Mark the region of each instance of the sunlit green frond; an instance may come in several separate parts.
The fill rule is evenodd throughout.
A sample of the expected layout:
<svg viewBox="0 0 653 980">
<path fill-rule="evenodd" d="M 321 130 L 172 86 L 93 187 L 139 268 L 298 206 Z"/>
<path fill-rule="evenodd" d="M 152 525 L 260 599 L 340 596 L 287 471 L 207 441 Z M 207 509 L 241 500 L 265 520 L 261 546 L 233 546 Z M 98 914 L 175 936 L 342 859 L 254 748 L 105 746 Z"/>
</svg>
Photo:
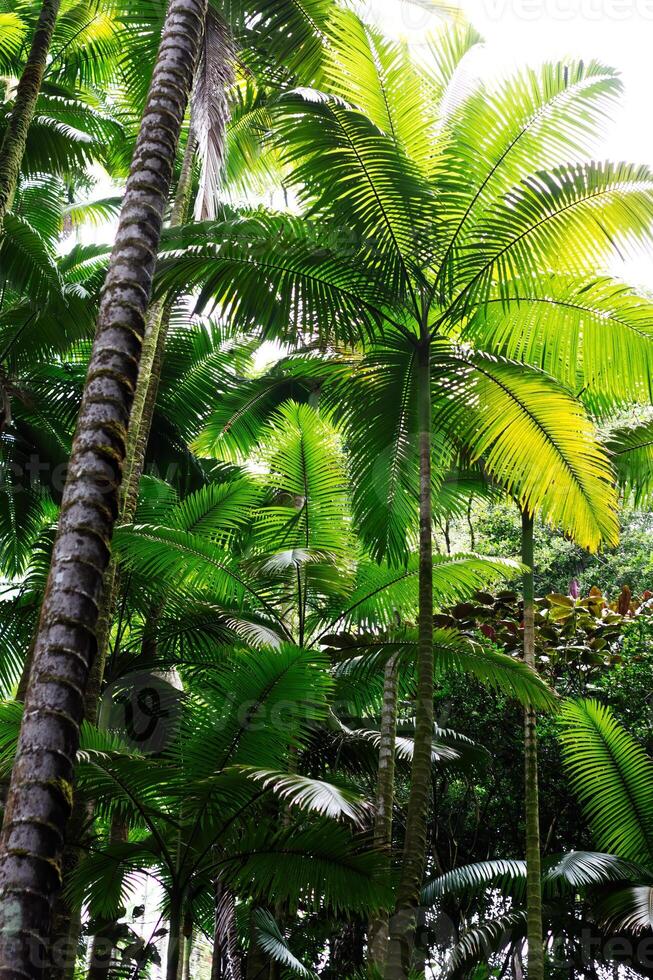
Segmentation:
<svg viewBox="0 0 653 980">
<path fill-rule="evenodd" d="M 268 105 L 268 93 L 263 89 L 257 87 L 253 78 L 247 76 L 237 81 L 228 94 L 230 115 L 227 127 L 227 148 L 224 172 L 225 189 L 235 195 L 241 195 L 248 192 L 261 193 L 279 181 L 280 170 L 277 152 L 265 138 L 271 127 L 271 118 Z"/>
<path fill-rule="evenodd" d="M 137 574 L 155 591 L 164 590 L 173 584 L 188 589 L 201 589 L 233 614 L 242 611 L 246 604 L 260 612 L 267 611 L 274 623 L 277 619 L 277 613 L 241 572 L 231 550 L 218 543 L 173 527 L 137 525 L 120 527 L 117 531 L 114 540 L 114 550 L 132 572 Z"/>
<path fill-rule="evenodd" d="M 25 24 L 17 12 L 1 12 L 0 17 L 0 66 L 5 71 L 13 66 L 14 60 L 20 51 L 25 36 Z"/>
<path fill-rule="evenodd" d="M 310 405 L 287 402 L 276 412 L 262 436 L 262 459 L 266 468 L 265 482 L 272 492 L 272 503 L 260 509 L 256 524 L 257 542 L 267 555 L 293 548 L 341 553 L 350 549 L 345 463 L 336 432 Z"/>
<path fill-rule="evenodd" d="M 284 162 L 291 168 L 293 183 L 301 200 L 308 206 L 330 215 L 338 227 L 351 230 L 354 248 L 366 257 L 368 267 L 399 299 L 411 298 L 411 277 L 420 277 L 424 246 L 429 240 L 436 207 L 431 188 L 421 179 L 418 168 L 399 148 L 395 142 L 362 113 L 354 110 L 337 97 L 305 89 L 281 97 L 274 109 L 275 129 Z"/>
<path fill-rule="evenodd" d="M 436 675 L 442 675 L 453 671 L 470 674 L 481 683 L 509 697 L 517 699 L 522 703 L 541 710 L 552 710 L 558 702 L 555 693 L 538 674 L 521 660 L 510 657 L 492 646 L 477 644 L 453 630 L 441 628 L 434 631 L 434 663 Z"/>
<path fill-rule="evenodd" d="M 278 408 L 287 401 L 307 401 L 311 393 L 318 390 L 319 363 L 306 365 L 306 374 L 287 369 L 285 360 L 261 377 L 252 379 L 233 377 L 228 388 L 223 391 L 218 403 L 213 409 L 193 447 L 198 454 L 235 462 L 247 460 L 260 443 L 262 431 Z"/>
<path fill-rule="evenodd" d="M 335 398 L 346 436 L 350 463 L 354 520 L 362 538 L 375 559 L 404 562 L 411 550 L 417 511 L 418 489 L 418 473 L 416 463 L 416 355 L 412 346 L 389 338 L 385 349 L 367 357 L 349 379 L 335 390 Z"/>
<path fill-rule="evenodd" d="M 635 739 L 627 733 L 615 719 L 611 710 L 595 701 L 566 701 L 561 712 L 561 738 L 564 763 L 573 789 L 579 797 L 594 838 L 599 847 L 622 858 L 643 863 L 650 862 L 653 854 L 653 762 Z"/>
<path fill-rule="evenodd" d="M 341 599 L 319 611 L 323 622 L 328 623 L 322 632 L 331 632 L 336 626 L 344 631 L 356 624 L 390 625 L 395 619 L 397 610 L 408 620 L 417 613 L 418 569 L 417 555 L 412 555 L 406 567 L 399 567 L 367 561 L 359 561 L 353 588 L 343 606 Z M 433 561 L 433 594 L 435 604 L 442 606 L 469 598 L 478 590 L 490 587 L 499 581 L 516 577 L 520 574 L 521 566 L 513 560 L 460 554 L 451 556 L 435 555 Z"/>
<path fill-rule="evenodd" d="M 116 4 L 112 2 L 100 3 L 96 0 L 81 0 L 62 9 L 57 20 L 46 75 L 47 82 L 67 85 L 78 88 L 105 85 L 115 78 L 117 63 L 124 50 L 124 40 L 121 36 L 116 16 Z"/>
<path fill-rule="evenodd" d="M 542 284 L 534 291 L 528 283 L 497 287 L 495 296 L 476 310 L 465 327 L 463 335 L 484 349 L 540 368 L 576 390 L 608 397 L 650 402 L 651 398 L 651 374 L 653 367 L 653 301 L 618 281 L 608 278 L 570 279 L 560 275 L 542 277 Z"/>
<path fill-rule="evenodd" d="M 245 2 L 240 4 L 251 19 L 247 24 L 248 38 L 252 61 L 256 65 L 257 50 L 264 53 L 278 69 L 281 64 L 292 75 L 298 75 L 304 84 L 319 81 L 323 68 L 325 54 L 329 41 L 328 22 L 333 6 L 333 0 L 257 0 L 255 5 Z"/>
<path fill-rule="evenodd" d="M 104 226 L 118 216 L 122 199 L 118 197 L 111 197 L 102 199 L 86 201 L 69 205 L 65 208 L 63 214 L 65 220 L 69 221 L 73 228 L 85 225 L 96 227 Z"/>
<path fill-rule="evenodd" d="M 218 540 L 224 539 L 229 532 L 242 527 L 251 520 L 253 508 L 261 496 L 260 488 L 246 477 L 221 484 L 210 484 L 176 504 L 168 513 L 166 523 L 171 527 L 205 539 Z"/>
<path fill-rule="evenodd" d="M 289 748 L 300 747 L 305 741 L 309 727 L 325 718 L 332 682 L 325 670 L 325 659 L 322 654 L 286 644 L 278 647 L 258 650 L 236 649 L 230 655 L 193 671 L 206 695 L 198 704 L 198 710 L 188 715 L 182 752 L 187 767 L 192 756 L 194 776 L 198 781 L 231 766 L 245 766 L 277 772 L 287 765 Z"/>
<path fill-rule="evenodd" d="M 540 284 L 541 271 L 561 267 L 569 274 L 585 274 L 604 267 L 608 257 L 616 251 L 632 252 L 638 243 L 650 242 L 652 229 L 653 177 L 648 167 L 608 162 L 597 164 L 575 164 L 540 172 L 525 179 L 489 208 L 461 243 L 463 254 L 459 256 L 455 272 L 458 284 L 453 307 L 462 313 L 472 305 L 485 303 L 498 279 L 506 296 L 512 285 L 529 280 L 534 288 L 546 292 L 547 278 Z"/>
<path fill-rule="evenodd" d="M 23 218 L 16 214 L 7 214 L 3 226 L 3 235 L 0 241 L 0 276 L 5 288 L 9 287 L 19 294 L 29 293 L 37 300 L 42 300 L 51 295 L 60 296 L 62 285 L 56 264 L 50 250 L 41 235 Z"/>
<path fill-rule="evenodd" d="M 435 367 L 435 413 L 438 424 L 448 426 L 473 460 L 482 460 L 485 472 L 517 499 L 522 507 L 542 514 L 545 520 L 564 529 L 578 544 L 595 551 L 603 544 L 615 544 L 618 534 L 614 478 L 607 454 L 598 443 L 594 427 L 581 406 L 564 388 L 542 373 L 513 362 L 478 354 L 468 355 L 461 354 L 457 369 L 447 370 L 447 358 Z"/>
<path fill-rule="evenodd" d="M 438 162 L 435 179 L 447 202 L 443 233 L 447 244 L 441 267 L 443 282 L 451 282 L 454 264 L 461 260 L 464 247 L 474 236 L 474 227 L 491 203 L 533 173 L 569 162 L 595 143 L 606 113 L 622 88 L 616 72 L 596 62 L 568 61 L 545 64 L 538 68 L 527 68 L 494 86 L 479 83 L 452 115 L 445 135 L 445 148 Z"/>
<path fill-rule="evenodd" d="M 420 165 L 421 171 L 426 172 L 433 153 L 435 119 L 429 117 L 433 103 L 428 97 L 426 86 L 406 42 L 388 40 L 379 30 L 369 26 L 352 11 L 335 6 L 330 21 L 331 41 L 328 52 L 328 66 L 327 71 L 329 90 L 363 112 L 379 130 L 394 141 L 399 149 Z"/>
</svg>

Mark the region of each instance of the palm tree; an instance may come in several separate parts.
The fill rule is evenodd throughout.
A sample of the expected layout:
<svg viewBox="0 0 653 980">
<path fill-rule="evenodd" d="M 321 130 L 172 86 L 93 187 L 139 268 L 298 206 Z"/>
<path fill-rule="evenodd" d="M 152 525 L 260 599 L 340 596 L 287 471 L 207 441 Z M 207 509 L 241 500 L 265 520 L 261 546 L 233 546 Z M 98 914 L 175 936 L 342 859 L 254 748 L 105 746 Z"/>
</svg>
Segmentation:
<svg viewBox="0 0 653 980">
<path fill-rule="evenodd" d="M 56 869 L 71 803 L 73 769 L 89 667 L 92 662 L 98 603 L 115 520 L 131 403 L 138 369 L 144 321 L 176 150 L 202 36 L 205 6 L 200 0 L 171 0 L 139 136 L 99 315 L 98 327 L 72 453 L 48 587 L 42 610 L 19 745 L 8 797 L 2 840 L 2 892 L 0 968 L 33 976 L 35 959 L 48 944 L 47 929 L 51 900 L 60 883 Z M 43 875 L 44 862 L 53 870 Z"/>
<path fill-rule="evenodd" d="M 275 112 L 278 146 L 309 217 L 301 219 L 255 211 L 192 233 L 163 261 L 162 282 L 166 288 L 200 288 L 199 306 L 216 303 L 235 325 L 292 343 L 296 337 L 324 345 L 359 342 L 363 348 L 333 401 L 344 418 L 353 461 L 354 516 L 374 557 L 404 561 L 416 505 L 419 501 L 422 591 L 418 732 L 403 865 L 387 976 L 406 976 L 424 865 L 432 706 L 431 485 L 440 478 L 431 457 L 448 459 L 451 432 L 472 460 L 483 456 L 488 474 L 511 489 L 522 507 L 563 525 L 591 549 L 616 537 L 611 467 L 596 443 L 593 426 L 565 386 L 571 383 L 607 400 L 615 395 L 614 365 L 599 341 L 607 321 L 628 394 L 638 391 L 640 368 L 628 371 L 629 351 L 650 367 L 651 337 L 641 329 L 641 304 L 633 294 L 591 276 L 614 234 L 649 235 L 653 187 L 649 171 L 628 165 L 580 163 L 591 126 L 619 89 L 613 73 L 598 64 L 553 65 L 515 77 L 489 93 L 481 86 L 461 94 L 456 85 L 458 65 L 478 38 L 469 28 L 452 31 L 436 45 L 428 74 L 409 62 L 407 53 L 345 13 L 334 16 L 335 49 L 329 83 L 336 95 L 292 93 L 281 98 Z M 523 310 L 528 324 L 542 307 L 544 328 L 520 345 Z M 220 408 L 211 431 L 216 445 L 232 438 Z M 600 201 L 607 222 L 600 231 L 592 216 Z M 576 328 L 584 316 L 591 326 L 585 332 Z"/>
<path fill-rule="evenodd" d="M 46 65 L 61 0 L 44 0 L 33 37 L 29 54 L 21 75 L 11 116 L 0 147 L 0 233 L 6 212 L 11 208 L 17 185 L 20 168 L 27 141 L 28 130 L 32 120 Z"/>
<path fill-rule="evenodd" d="M 526 707 L 524 715 L 525 799 L 526 834 L 528 971 L 530 980 L 544 980 L 544 955 L 542 927 L 542 886 L 538 770 L 537 722 L 535 710 Z M 534 523 L 532 515 L 524 511 L 522 515 L 522 561 L 526 569 L 523 579 L 524 621 L 524 661 L 535 669 L 534 576 Z"/>
</svg>

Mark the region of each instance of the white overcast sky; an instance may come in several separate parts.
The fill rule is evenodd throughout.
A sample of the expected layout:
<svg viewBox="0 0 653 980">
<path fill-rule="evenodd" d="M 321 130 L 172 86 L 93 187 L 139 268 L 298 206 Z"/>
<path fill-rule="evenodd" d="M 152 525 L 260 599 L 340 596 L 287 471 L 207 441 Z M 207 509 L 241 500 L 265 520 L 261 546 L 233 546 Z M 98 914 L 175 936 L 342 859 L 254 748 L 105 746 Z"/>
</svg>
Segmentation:
<svg viewBox="0 0 653 980">
<path fill-rule="evenodd" d="M 481 72 L 493 75 L 508 72 L 521 64 L 535 64 L 572 55 L 588 60 L 597 59 L 620 71 L 625 89 L 624 94 L 606 131 L 602 155 L 609 158 L 653 165 L 653 0 L 458 0 L 458 5 L 486 40 Z M 415 46 L 434 23 L 433 18 L 417 5 L 405 0 L 365 0 L 386 33 L 406 35 Z M 633 261 L 627 270 L 613 270 L 653 290 L 653 258 Z"/>
</svg>

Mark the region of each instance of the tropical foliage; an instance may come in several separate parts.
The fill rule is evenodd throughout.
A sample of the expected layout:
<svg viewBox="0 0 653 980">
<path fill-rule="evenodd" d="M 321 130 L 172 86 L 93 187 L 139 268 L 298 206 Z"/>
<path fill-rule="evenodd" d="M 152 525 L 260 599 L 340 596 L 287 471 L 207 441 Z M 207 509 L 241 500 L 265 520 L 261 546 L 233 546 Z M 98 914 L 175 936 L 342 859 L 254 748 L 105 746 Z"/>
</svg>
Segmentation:
<svg viewBox="0 0 653 980">
<path fill-rule="evenodd" d="M 653 872 L 651 692 L 653 619 L 647 514 L 653 487 L 653 298 L 610 275 L 624 252 L 652 253 L 653 175 L 644 165 L 596 160 L 604 118 L 619 105 L 622 83 L 613 68 L 592 60 L 553 62 L 489 79 L 472 69 L 482 38 L 450 5 L 412 0 L 433 19 L 419 52 L 370 23 L 364 4 L 334 0 L 0 1 L 0 780 L 4 827 L 0 849 L 0 974 L 71 980 L 187 980 L 429 976 L 539 978 L 650 975 Z"/>
</svg>

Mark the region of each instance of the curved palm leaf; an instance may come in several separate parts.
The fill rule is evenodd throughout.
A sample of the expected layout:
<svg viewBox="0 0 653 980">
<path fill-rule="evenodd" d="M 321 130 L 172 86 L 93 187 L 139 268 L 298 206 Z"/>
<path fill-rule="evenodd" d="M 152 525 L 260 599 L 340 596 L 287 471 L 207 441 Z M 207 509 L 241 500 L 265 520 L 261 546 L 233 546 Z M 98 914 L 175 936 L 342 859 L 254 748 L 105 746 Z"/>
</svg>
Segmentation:
<svg viewBox="0 0 653 980">
<path fill-rule="evenodd" d="M 566 701 L 561 710 L 561 738 L 564 764 L 574 790 L 578 795 L 595 840 L 600 847 L 625 859 L 649 864 L 653 859 L 653 762 L 642 748 L 617 722 L 610 709 L 594 701 Z"/>
</svg>

